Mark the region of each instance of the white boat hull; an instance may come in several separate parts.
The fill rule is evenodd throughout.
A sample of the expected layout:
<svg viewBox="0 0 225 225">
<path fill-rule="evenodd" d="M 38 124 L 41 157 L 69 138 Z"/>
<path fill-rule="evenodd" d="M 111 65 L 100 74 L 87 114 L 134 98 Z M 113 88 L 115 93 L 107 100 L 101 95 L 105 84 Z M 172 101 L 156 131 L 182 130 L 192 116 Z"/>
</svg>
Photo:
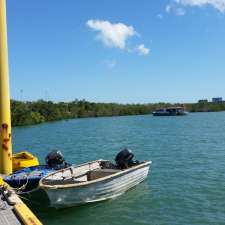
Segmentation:
<svg viewBox="0 0 225 225">
<path fill-rule="evenodd" d="M 67 207 L 87 203 L 101 201 L 117 197 L 125 192 L 129 189 L 135 186 L 141 182 L 147 177 L 149 170 L 150 163 L 149 163 L 139 168 L 135 169 L 128 170 L 121 174 L 121 173 L 115 176 L 113 176 L 107 179 L 102 180 L 98 182 L 91 183 L 87 185 L 77 187 L 55 188 L 43 188 L 46 192 L 50 201 L 51 206 L 59 208 L 60 207 Z"/>
</svg>

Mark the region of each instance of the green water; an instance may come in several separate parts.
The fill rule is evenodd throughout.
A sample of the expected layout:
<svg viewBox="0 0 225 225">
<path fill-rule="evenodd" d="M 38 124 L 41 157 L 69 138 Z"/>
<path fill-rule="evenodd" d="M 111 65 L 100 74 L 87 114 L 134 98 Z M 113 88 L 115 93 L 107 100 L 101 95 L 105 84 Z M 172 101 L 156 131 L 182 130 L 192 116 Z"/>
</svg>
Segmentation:
<svg viewBox="0 0 225 225">
<path fill-rule="evenodd" d="M 54 224 L 105 225 L 109 224 L 116 225 L 128 224 L 133 225 L 139 224 L 160 225 L 194 224 L 215 225 L 225 224 L 225 112 L 218 113 L 197 113 L 182 117 L 153 117 L 149 115 L 141 116 L 80 119 L 50 123 L 34 126 L 15 128 L 13 133 L 14 143 L 14 149 L 19 150 L 28 149 L 42 160 L 49 151 L 56 148 L 62 150 L 67 160 L 76 164 L 100 158 L 113 159 L 118 151 L 125 146 L 133 149 L 137 159 L 143 160 L 148 159 L 153 161 L 151 172 L 146 181 L 139 185 L 122 196 L 116 199 L 99 203 L 59 210 L 48 208 L 38 201 L 32 202 L 32 207 L 44 224 Z"/>
</svg>

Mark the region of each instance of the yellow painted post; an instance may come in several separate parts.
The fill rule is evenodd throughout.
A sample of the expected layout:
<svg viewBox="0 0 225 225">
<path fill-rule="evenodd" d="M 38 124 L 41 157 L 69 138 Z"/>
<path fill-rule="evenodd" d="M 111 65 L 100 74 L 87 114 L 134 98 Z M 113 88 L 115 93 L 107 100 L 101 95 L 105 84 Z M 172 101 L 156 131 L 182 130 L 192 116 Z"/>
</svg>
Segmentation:
<svg viewBox="0 0 225 225">
<path fill-rule="evenodd" d="M 0 173 L 7 174 L 12 173 L 12 154 L 11 131 L 11 125 L 10 104 L 9 81 L 8 60 L 7 36 L 6 5 L 6 0 L 0 0 Z"/>
</svg>

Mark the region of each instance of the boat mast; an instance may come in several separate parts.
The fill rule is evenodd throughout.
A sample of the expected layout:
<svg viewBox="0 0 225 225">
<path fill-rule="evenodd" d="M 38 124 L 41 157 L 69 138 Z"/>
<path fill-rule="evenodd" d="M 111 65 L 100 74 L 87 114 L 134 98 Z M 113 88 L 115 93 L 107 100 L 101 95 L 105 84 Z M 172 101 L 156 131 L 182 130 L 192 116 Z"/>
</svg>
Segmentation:
<svg viewBox="0 0 225 225">
<path fill-rule="evenodd" d="M 6 0 L 0 0 L 0 173 L 4 174 L 8 174 L 12 173 L 12 154 L 11 131 L 11 123 L 10 102 L 9 79 L 8 58 L 7 37 L 6 4 Z"/>
</svg>

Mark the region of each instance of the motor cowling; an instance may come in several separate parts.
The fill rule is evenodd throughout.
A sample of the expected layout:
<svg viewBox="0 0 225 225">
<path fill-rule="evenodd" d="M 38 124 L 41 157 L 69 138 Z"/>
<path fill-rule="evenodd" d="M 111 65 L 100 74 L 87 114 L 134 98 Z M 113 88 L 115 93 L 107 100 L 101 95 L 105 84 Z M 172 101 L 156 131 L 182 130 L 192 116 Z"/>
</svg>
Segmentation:
<svg viewBox="0 0 225 225">
<path fill-rule="evenodd" d="M 128 168 L 133 165 L 134 162 L 133 161 L 134 154 L 130 151 L 132 150 L 127 149 L 123 149 L 123 150 L 119 152 L 116 156 L 115 161 L 117 165 L 118 168 L 120 169 L 124 169 Z"/>
<path fill-rule="evenodd" d="M 62 169 L 68 167 L 69 164 L 67 163 L 66 162 L 62 153 L 60 152 L 62 151 L 56 150 L 52 150 L 45 158 L 46 164 L 50 167 L 56 169 Z"/>
</svg>

